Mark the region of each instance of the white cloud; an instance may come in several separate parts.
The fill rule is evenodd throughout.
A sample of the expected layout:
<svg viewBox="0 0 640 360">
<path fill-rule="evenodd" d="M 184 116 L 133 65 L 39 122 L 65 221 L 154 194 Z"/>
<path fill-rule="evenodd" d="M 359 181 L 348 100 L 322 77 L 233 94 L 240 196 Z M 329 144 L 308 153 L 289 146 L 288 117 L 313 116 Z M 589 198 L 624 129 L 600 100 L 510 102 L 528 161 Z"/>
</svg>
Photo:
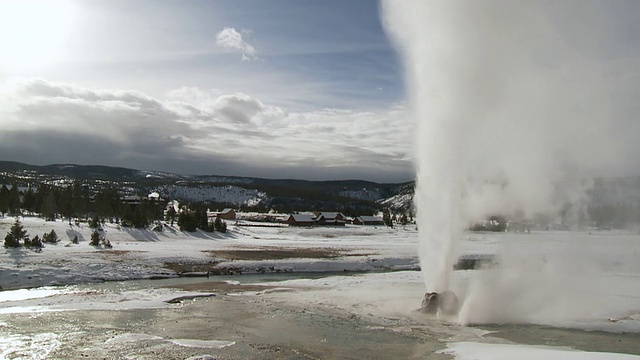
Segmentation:
<svg viewBox="0 0 640 360">
<path fill-rule="evenodd" d="M 234 28 L 226 27 L 217 34 L 216 39 L 216 44 L 224 48 L 239 51 L 242 53 L 242 61 L 254 61 L 259 59 L 255 48 L 244 40 L 243 35 L 251 34 L 251 30 L 243 30 L 239 32 Z"/>
<path fill-rule="evenodd" d="M 186 87 L 167 92 L 164 99 L 155 98 L 139 91 L 95 89 L 37 79 L 21 79 L 0 85 L 0 125 L 4 129 L 0 136 L 0 151 L 6 159 L 38 164 L 62 163 L 100 164 L 197 174 L 220 174 L 267 177 L 288 177 L 310 179 L 336 179 L 355 178 L 386 181 L 402 181 L 411 179 L 411 129 L 403 106 L 366 112 L 340 109 L 328 109 L 309 112 L 289 112 L 244 93 L 224 94 L 217 90 L 203 90 L 196 87 Z"/>
</svg>

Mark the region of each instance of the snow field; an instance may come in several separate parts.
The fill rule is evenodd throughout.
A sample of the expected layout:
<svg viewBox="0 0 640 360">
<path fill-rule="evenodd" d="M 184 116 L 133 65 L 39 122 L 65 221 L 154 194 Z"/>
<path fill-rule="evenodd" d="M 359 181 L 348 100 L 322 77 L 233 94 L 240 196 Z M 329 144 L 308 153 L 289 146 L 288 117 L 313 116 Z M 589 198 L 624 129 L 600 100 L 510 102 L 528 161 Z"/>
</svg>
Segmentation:
<svg viewBox="0 0 640 360">
<path fill-rule="evenodd" d="M 441 322 L 429 322 L 429 326 L 444 334 L 450 334 L 445 352 L 461 359 L 553 358 L 562 359 L 634 359 L 639 357 L 623 354 L 580 352 L 564 348 L 546 348 L 509 344 L 488 344 L 481 329 L 447 324 L 522 323 L 614 332 L 640 333 L 640 236 L 630 233 L 612 232 L 542 232 L 526 234 L 467 233 L 460 244 L 460 254 L 495 254 L 500 264 L 494 269 L 453 272 L 452 286 L 463 302 L 459 317 Z M 248 249 L 341 249 L 345 256 L 321 259 L 314 258 L 242 260 L 217 259 L 220 263 L 246 269 L 271 266 L 292 271 L 369 270 L 417 268 L 418 234 L 414 227 L 394 229 L 354 226 L 339 228 L 273 228 L 230 225 L 228 234 L 186 233 L 168 227 L 162 232 L 123 229 L 111 224 L 105 224 L 105 234 L 114 247 L 111 251 L 87 245 L 92 229 L 63 222 L 48 222 L 35 218 L 24 218 L 23 223 L 31 236 L 54 229 L 62 240 L 58 245 L 47 245 L 41 254 L 25 249 L 0 249 L 0 285 L 4 288 L 23 288 L 54 284 L 73 284 L 106 280 L 144 279 L 158 274 L 175 275 L 162 266 L 166 261 L 203 262 L 214 260 L 208 251 Z M 309 309 L 320 307 L 365 318 L 395 331 L 409 331 L 424 319 L 424 315 L 415 312 L 424 294 L 425 285 L 420 271 L 395 271 L 306 279 L 288 280 L 269 284 L 277 288 L 258 292 L 242 292 L 234 295 L 283 303 Z M 136 309 L 180 306 L 168 302 L 179 297 L 204 296 L 209 294 L 150 287 L 87 291 L 80 287 L 66 286 L 0 292 L 0 313 L 43 311 L 70 311 L 82 309 Z M 15 219 L 0 219 L 0 235 L 5 234 Z M 77 232 L 81 244 L 71 245 L 70 240 Z M 185 340 L 184 346 L 203 346 Z"/>
</svg>

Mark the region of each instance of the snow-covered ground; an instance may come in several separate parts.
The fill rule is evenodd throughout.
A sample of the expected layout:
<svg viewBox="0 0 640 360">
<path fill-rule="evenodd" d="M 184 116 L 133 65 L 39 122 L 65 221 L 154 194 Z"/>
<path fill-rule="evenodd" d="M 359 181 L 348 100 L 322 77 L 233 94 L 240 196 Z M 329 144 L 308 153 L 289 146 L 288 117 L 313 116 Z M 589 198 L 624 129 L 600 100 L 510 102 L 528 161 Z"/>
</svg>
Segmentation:
<svg viewBox="0 0 640 360">
<path fill-rule="evenodd" d="M 621 232 L 543 232 L 528 234 L 467 233 L 459 246 L 459 254 L 494 254 L 499 263 L 494 269 L 455 271 L 450 285 L 462 301 L 460 314 L 443 322 L 434 322 L 415 312 L 426 289 L 420 271 L 401 271 L 418 268 L 418 235 L 414 225 L 398 229 L 356 226 L 332 228 L 255 227 L 230 225 L 228 233 L 185 233 L 170 227 L 161 232 L 125 229 L 109 224 L 105 225 L 105 235 L 114 246 L 111 250 L 94 248 L 88 244 L 91 231 L 86 225 L 72 226 L 65 222 L 48 222 L 35 218 L 24 218 L 23 223 L 31 236 L 54 229 L 62 240 L 58 245 L 47 245 L 40 254 L 27 249 L 0 249 L 0 285 L 5 289 L 17 289 L 59 284 L 77 284 L 102 280 L 125 280 L 178 275 L 168 263 L 203 269 L 234 269 L 238 272 L 273 272 L 371 270 L 375 272 L 286 280 L 271 284 L 274 288 L 257 291 L 241 291 L 232 296 L 310 308 L 325 308 L 337 313 L 352 314 L 393 331 L 406 331 L 420 322 L 428 323 L 429 329 L 447 335 L 440 339 L 448 345 L 442 352 L 462 359 L 551 358 L 628 359 L 640 357 L 600 352 L 580 352 L 561 347 L 534 347 L 505 341 L 498 343 L 481 330 L 483 324 L 507 323 L 536 324 L 579 329 L 640 334 L 640 235 Z M 0 314 L 97 309 L 143 309 L 172 307 L 171 299 L 205 296 L 209 293 L 155 287 L 148 282 L 144 285 L 93 289 L 81 286 L 47 287 L 0 292 Z M 233 260 L 240 250 L 259 250 L 267 255 Z M 0 219 L 0 236 L 6 234 L 14 218 Z M 70 241 L 77 233 L 81 243 L 73 245 Z"/>
<path fill-rule="evenodd" d="M 415 227 L 393 230 L 382 227 L 352 226 L 337 228 L 253 227 L 230 224 L 228 233 L 183 232 L 174 227 L 165 226 L 162 232 L 126 228 L 107 223 L 103 227 L 104 236 L 114 245 L 112 249 L 97 248 L 89 245 L 92 229 L 85 224 L 71 225 L 64 221 L 48 222 L 38 218 L 26 217 L 20 219 L 31 237 L 55 230 L 61 240 L 58 244 L 45 246 L 42 252 L 37 253 L 26 248 L 12 249 L 0 248 L 0 286 L 4 289 L 12 289 L 39 286 L 73 284 L 88 282 L 138 279 L 177 276 L 168 263 L 181 264 L 187 273 L 190 264 L 201 265 L 191 267 L 202 272 L 229 269 L 241 273 L 256 272 L 339 271 L 380 270 L 417 268 L 418 260 L 416 256 L 417 239 Z M 281 255 L 274 260 L 261 258 L 253 260 L 240 257 L 234 260 L 232 254 L 222 258 L 216 255 L 216 251 L 239 251 L 243 250 L 277 251 L 286 250 L 291 254 L 290 258 Z M 4 236 L 14 222 L 14 218 L 0 219 L 0 235 Z M 80 244 L 70 243 L 76 235 Z M 304 249 L 312 249 L 308 257 Z"/>
<path fill-rule="evenodd" d="M 505 344 L 494 344 L 467 342 L 460 342 L 450 344 L 447 350 L 440 351 L 440 353 L 453 355 L 460 360 L 510 360 L 514 359 L 527 360 L 552 359 L 573 360 L 601 360 L 605 359 L 616 360 L 636 360 L 640 358 L 639 356 L 632 355 L 600 352 L 594 352 L 576 351 L 572 349 L 554 347 Z"/>
</svg>

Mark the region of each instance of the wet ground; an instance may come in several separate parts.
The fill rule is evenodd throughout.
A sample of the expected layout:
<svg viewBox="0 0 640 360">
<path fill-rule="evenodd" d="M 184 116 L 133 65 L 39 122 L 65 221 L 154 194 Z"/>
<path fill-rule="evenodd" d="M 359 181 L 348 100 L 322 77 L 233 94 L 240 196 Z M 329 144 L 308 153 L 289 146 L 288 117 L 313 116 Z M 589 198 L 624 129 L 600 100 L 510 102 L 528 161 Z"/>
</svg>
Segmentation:
<svg viewBox="0 0 640 360">
<path fill-rule="evenodd" d="M 497 324 L 493 325 L 482 325 L 477 327 L 488 331 L 492 331 L 491 336 L 508 340 L 520 344 L 554 346 L 564 346 L 586 351 L 608 352 L 640 355 L 640 334 L 634 333 L 613 333 L 601 331 L 589 331 L 573 329 L 557 328 L 545 326 L 531 325 L 530 324 L 524 325 Z"/>
<path fill-rule="evenodd" d="M 87 310 L 10 314 L 0 314 L 0 359 L 185 359 L 207 355 L 217 359 L 451 359 L 449 355 L 438 354 L 437 350 L 445 349 L 447 341 L 478 341 L 572 347 L 578 350 L 640 354 L 640 334 L 587 331 L 532 325 L 487 325 L 463 327 L 407 310 L 404 317 L 375 317 L 335 307 L 317 306 L 291 300 L 299 297 L 305 289 L 300 287 L 286 293 L 288 301 L 269 292 L 290 290 L 274 287 L 269 281 L 298 277 L 294 274 L 238 277 L 251 285 L 242 285 L 235 281 L 223 282 L 218 279 L 176 279 L 84 285 L 75 289 L 116 292 L 153 286 L 171 287 L 189 291 L 210 292 L 215 296 L 182 301 L 165 308 L 136 310 Z"/>
<path fill-rule="evenodd" d="M 325 312 L 320 309 L 308 309 L 282 306 L 262 299 L 220 295 L 215 297 L 185 301 L 181 306 L 169 309 L 126 310 L 122 311 L 76 311 L 4 315 L 0 316 L 2 337 L 13 341 L 11 348 L 4 351 L 4 358 L 89 359 L 184 359 L 194 356 L 210 355 L 218 359 L 444 359 L 449 356 L 435 354 L 436 350 L 444 348 L 437 335 L 419 331 L 399 331 L 383 328 L 355 317 Z M 187 339 L 184 343 L 193 345 L 193 340 L 230 342 L 234 344 L 217 349 L 216 343 L 199 343 L 204 347 L 187 347 L 166 340 Z M 125 334 L 146 334 L 155 338 L 135 341 L 136 336 Z"/>
</svg>

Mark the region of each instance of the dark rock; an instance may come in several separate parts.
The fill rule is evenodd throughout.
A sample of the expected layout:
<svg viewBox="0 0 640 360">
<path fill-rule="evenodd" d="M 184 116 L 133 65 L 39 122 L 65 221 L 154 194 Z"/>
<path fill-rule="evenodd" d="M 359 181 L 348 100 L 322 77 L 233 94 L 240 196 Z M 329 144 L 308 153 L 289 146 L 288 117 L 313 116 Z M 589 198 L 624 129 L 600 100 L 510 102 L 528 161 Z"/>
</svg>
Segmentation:
<svg viewBox="0 0 640 360">
<path fill-rule="evenodd" d="M 423 299 L 421 306 L 420 311 L 429 314 L 438 314 L 438 312 L 448 315 L 453 315 L 457 313 L 459 309 L 459 301 L 457 296 L 452 291 L 448 290 L 442 293 L 430 292 L 432 293 L 426 293 Z"/>
</svg>

